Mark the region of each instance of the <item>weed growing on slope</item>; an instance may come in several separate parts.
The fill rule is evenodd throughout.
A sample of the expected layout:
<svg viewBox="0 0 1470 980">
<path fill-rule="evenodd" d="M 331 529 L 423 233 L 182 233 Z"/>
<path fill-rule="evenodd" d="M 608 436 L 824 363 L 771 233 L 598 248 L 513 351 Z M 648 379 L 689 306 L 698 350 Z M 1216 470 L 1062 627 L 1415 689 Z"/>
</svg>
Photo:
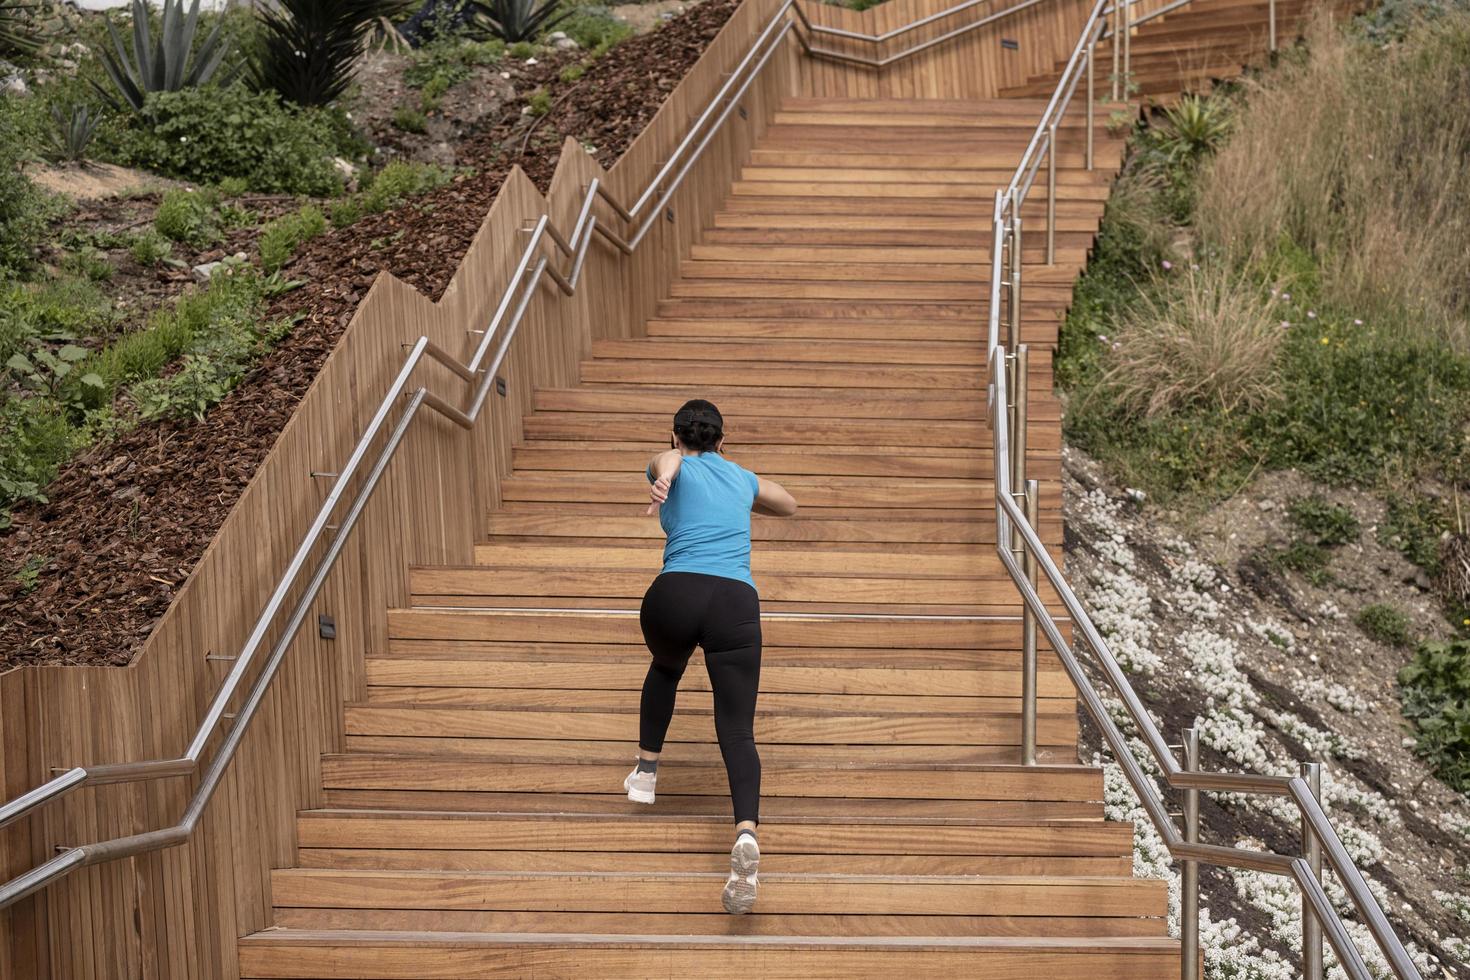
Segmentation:
<svg viewBox="0 0 1470 980">
<path fill-rule="evenodd" d="M 1414 658 L 1398 675 L 1403 712 L 1414 724 L 1417 737 L 1416 752 L 1430 762 L 1441 779 L 1462 792 L 1470 793 L 1470 639 L 1451 642 L 1421 644 Z"/>
</svg>

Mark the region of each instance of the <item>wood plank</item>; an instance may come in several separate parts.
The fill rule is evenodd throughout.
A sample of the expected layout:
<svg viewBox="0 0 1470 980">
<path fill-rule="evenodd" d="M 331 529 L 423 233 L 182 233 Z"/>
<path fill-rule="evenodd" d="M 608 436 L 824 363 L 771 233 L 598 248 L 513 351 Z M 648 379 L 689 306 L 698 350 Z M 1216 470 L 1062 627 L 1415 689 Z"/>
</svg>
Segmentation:
<svg viewBox="0 0 1470 980">
<path fill-rule="evenodd" d="M 285 869 L 272 874 L 272 889 L 277 907 L 380 907 L 482 910 L 531 910 L 545 908 L 565 910 L 674 912 L 717 911 L 723 874 L 566 874 L 464 873 L 433 871 L 391 873 L 327 869 Z M 1163 881 L 1132 879 L 990 877 L 789 875 L 761 874 L 762 914 L 800 914 L 818 907 L 855 915 L 959 914 L 1164 916 L 1167 896 Z"/>
<path fill-rule="evenodd" d="M 921 939 L 899 945 L 895 940 L 858 940 L 852 945 L 828 938 L 798 946 L 780 945 L 800 942 L 795 937 L 730 939 L 631 937 L 622 943 L 604 936 L 558 937 L 559 946 L 537 941 L 532 934 L 457 935 L 435 940 L 432 933 L 410 935 L 395 943 L 375 933 L 291 933 L 277 931 L 248 936 L 240 942 L 243 978 L 355 977 L 370 980 L 475 980 L 532 976 L 565 977 L 594 975 L 609 980 L 642 980 L 651 968 L 670 976 L 698 976 L 712 980 L 741 980 L 749 976 L 786 975 L 821 980 L 900 975 L 965 976 L 978 969 L 991 980 L 1028 980 L 1042 975 L 1057 980 L 1178 980 L 1178 949 L 1170 942 L 1144 937 L 1117 939 L 1091 937 L 1078 941 L 1027 939 L 1006 943 L 995 937 Z"/>
</svg>

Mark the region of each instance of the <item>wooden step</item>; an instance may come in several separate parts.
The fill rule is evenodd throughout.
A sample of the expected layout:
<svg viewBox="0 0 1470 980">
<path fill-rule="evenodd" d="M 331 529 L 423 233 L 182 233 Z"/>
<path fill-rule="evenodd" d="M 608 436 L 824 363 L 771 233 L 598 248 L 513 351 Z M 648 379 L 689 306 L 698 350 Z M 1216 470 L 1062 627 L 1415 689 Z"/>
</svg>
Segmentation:
<svg viewBox="0 0 1470 980">
<path fill-rule="evenodd" d="M 585 875 L 439 871 L 403 872 L 333 869 L 283 869 L 272 873 L 272 894 L 277 907 L 390 908 L 481 910 L 556 910 L 606 912 L 717 913 L 724 874 L 594 873 Z M 761 869 L 760 900 L 762 915 L 801 914 L 817 909 L 854 915 L 1087 915 L 1164 916 L 1168 901 L 1163 881 L 1125 878 L 973 876 L 866 876 L 782 874 Z"/>
<path fill-rule="evenodd" d="M 806 765 L 763 766 L 761 789 L 763 800 L 798 797 L 917 800 L 961 800 L 1094 801 L 1102 797 L 1101 771 L 1087 767 L 960 766 L 919 764 L 889 764 L 862 766 L 814 763 Z M 579 763 L 382 755 L 354 753 L 323 756 L 322 785 L 329 789 L 361 789 L 463 792 L 597 794 L 618 791 L 631 766 L 625 749 L 603 754 L 616 758 Z M 676 756 L 660 769 L 659 797 L 698 796 L 728 798 L 729 786 L 723 765 L 681 763 Z M 690 699 L 694 711 L 708 711 L 696 696 Z M 814 701 L 813 696 L 786 696 Z M 834 706 L 829 712 L 837 715 L 842 709 Z M 761 699 L 763 704 L 782 696 Z"/>
<path fill-rule="evenodd" d="M 832 659 L 849 660 L 854 650 L 881 652 L 901 648 L 916 652 L 905 661 L 963 667 L 972 661 L 977 651 L 1019 649 L 1020 617 L 965 619 L 888 618 L 859 620 L 830 617 L 784 617 L 772 615 L 761 618 L 764 648 L 799 650 L 812 659 Z M 523 644 L 556 640 L 562 644 L 643 646 L 643 639 L 636 614 L 529 614 L 459 610 L 394 609 L 388 612 L 389 639 L 442 640 L 455 645 L 474 641 Z M 952 657 L 941 654 L 945 651 L 956 651 Z"/>
<path fill-rule="evenodd" d="M 742 980 L 754 976 L 779 976 L 829 980 L 890 977 L 894 975 L 1014 978 L 1045 976 L 1054 980 L 1177 980 L 1180 974 L 1177 942 L 1153 937 L 1020 938 L 978 937 L 867 938 L 662 935 L 615 936 L 592 934 L 461 933 L 457 934 L 269 930 L 240 940 L 240 965 L 242 978 L 352 977 L 373 980 L 466 980 L 531 976 L 551 978 L 596 977 L 612 980 L 644 980 L 652 970 L 662 975 L 719 980 Z"/>
</svg>

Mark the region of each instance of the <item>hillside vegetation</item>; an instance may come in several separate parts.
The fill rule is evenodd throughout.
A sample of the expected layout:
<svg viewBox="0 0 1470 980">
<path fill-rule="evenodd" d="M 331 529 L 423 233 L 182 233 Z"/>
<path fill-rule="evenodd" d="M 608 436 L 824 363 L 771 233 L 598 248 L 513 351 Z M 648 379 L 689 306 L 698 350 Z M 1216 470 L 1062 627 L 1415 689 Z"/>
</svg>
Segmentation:
<svg viewBox="0 0 1470 980">
<path fill-rule="evenodd" d="M 1095 616 L 1173 741 L 1185 725 L 1200 729 L 1207 767 L 1290 774 L 1306 758 L 1325 763 L 1330 813 L 1428 974 L 1467 976 L 1470 864 L 1470 507 L 1470 292 L 1470 10 L 1433 5 L 1408 13 L 1392 5 L 1348 25 L 1320 21 L 1270 69 L 1150 117 L 1137 126 L 1092 259 L 1064 325 L 1056 374 L 1067 399 L 1069 566 Z M 1206 956 L 1211 977 L 1297 977 L 1299 918 L 1292 894 L 1266 875 L 1212 873 L 1206 876 Z M 1205 823 L 1221 843 L 1296 849 L 1292 814 L 1225 795 L 1214 799 Z M 1170 875 L 1167 857 L 1121 780 L 1112 781 L 1114 815 L 1136 818 L 1140 872 Z"/>
</svg>

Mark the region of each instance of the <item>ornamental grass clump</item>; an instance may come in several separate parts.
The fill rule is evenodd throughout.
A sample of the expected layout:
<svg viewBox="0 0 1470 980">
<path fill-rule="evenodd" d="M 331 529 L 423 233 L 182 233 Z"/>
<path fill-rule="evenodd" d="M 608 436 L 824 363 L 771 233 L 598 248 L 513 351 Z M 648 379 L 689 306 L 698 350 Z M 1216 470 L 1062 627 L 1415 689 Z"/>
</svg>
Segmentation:
<svg viewBox="0 0 1470 980">
<path fill-rule="evenodd" d="M 1222 264 L 1174 272 L 1140 294 L 1138 302 L 1118 316 L 1104 372 L 1095 390 L 1129 413 L 1151 417 L 1189 407 L 1232 412 L 1259 408 L 1279 399 L 1278 374 L 1274 367 L 1282 332 L 1271 301 L 1255 283 L 1240 278 Z"/>
<path fill-rule="evenodd" d="M 1231 137 L 1200 175 L 1195 223 L 1204 240 L 1242 267 L 1288 240 L 1321 266 L 1324 290 L 1343 308 L 1408 340 L 1447 342 L 1461 353 L 1470 352 L 1470 252 L 1463 244 L 1470 239 L 1470 113 L 1470 12 L 1460 11 L 1417 26 L 1402 43 L 1380 48 L 1319 20 L 1308 32 L 1307 54 L 1247 83 L 1246 97 Z"/>
</svg>

